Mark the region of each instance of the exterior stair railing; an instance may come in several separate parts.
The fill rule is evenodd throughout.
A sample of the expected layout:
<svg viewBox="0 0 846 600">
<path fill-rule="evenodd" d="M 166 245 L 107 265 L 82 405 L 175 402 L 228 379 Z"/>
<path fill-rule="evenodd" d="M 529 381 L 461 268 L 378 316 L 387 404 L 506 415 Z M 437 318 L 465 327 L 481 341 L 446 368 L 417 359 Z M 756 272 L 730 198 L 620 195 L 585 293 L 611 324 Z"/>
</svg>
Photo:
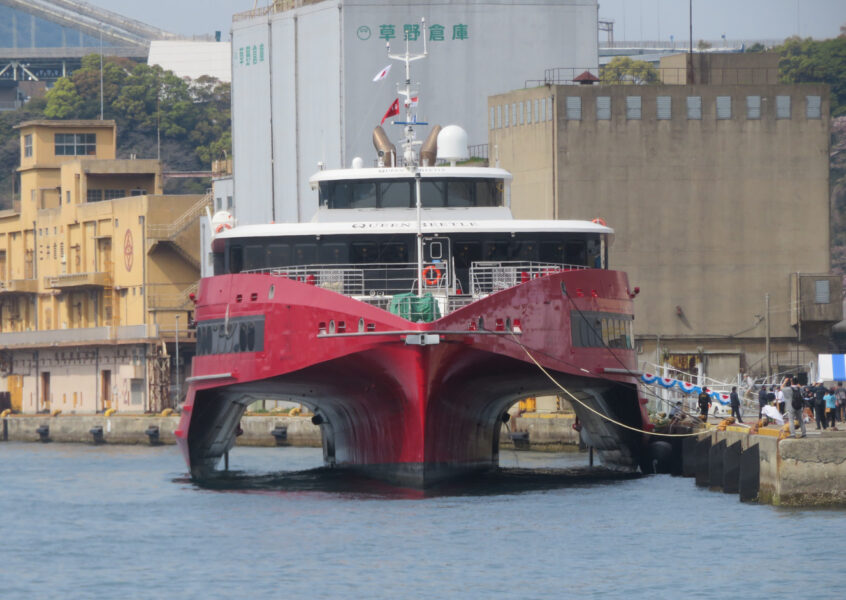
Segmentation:
<svg viewBox="0 0 846 600">
<path fill-rule="evenodd" d="M 168 241 L 172 241 L 181 233 L 195 222 L 205 211 L 206 207 L 212 205 L 212 197 L 211 192 L 207 192 L 200 201 L 196 203 L 187 211 L 171 224 L 164 224 L 148 225 L 147 232 L 148 239 L 152 241 L 164 240 Z"/>
<path fill-rule="evenodd" d="M 191 301 L 190 294 L 196 294 L 199 283 L 195 283 L 184 289 L 181 293 L 173 294 L 152 294 L 148 296 L 148 307 L 152 310 L 180 310 L 185 308 Z"/>
</svg>

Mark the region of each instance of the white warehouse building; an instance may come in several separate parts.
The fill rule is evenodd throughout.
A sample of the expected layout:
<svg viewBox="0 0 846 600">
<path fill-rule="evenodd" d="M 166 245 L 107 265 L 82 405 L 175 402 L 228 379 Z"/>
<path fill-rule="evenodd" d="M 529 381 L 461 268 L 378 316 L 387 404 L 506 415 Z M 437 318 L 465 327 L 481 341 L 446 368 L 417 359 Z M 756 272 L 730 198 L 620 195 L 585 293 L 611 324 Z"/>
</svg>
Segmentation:
<svg viewBox="0 0 846 600">
<path fill-rule="evenodd" d="M 405 82 L 403 66 L 387 57 L 386 42 L 391 42 L 391 53 L 405 52 L 407 31 L 412 53 L 423 52 L 421 18 L 425 18 L 429 58 L 413 63 L 412 82 L 420 82 L 418 120 L 440 125 L 459 124 L 467 130 L 469 145 L 487 144 L 487 96 L 522 87 L 527 79 L 542 77 L 545 68 L 564 66 L 597 72 L 597 0 L 454 0 L 450 2 L 366 0 L 277 0 L 273 6 L 234 15 L 232 33 L 232 98 L 235 213 L 239 223 L 310 221 L 317 209 L 317 197 L 309 188 L 308 180 L 322 162 L 327 169 L 348 166 L 356 155 L 372 166 L 375 155 L 371 139 L 372 132 L 397 97 L 396 84 Z M 401 139 L 402 127 L 390 125 L 390 118 L 384 126 L 392 142 Z M 392 62 L 392 69 L 385 79 L 374 82 L 374 76 Z M 417 128 L 419 140 L 428 135 L 428 127 Z"/>
</svg>

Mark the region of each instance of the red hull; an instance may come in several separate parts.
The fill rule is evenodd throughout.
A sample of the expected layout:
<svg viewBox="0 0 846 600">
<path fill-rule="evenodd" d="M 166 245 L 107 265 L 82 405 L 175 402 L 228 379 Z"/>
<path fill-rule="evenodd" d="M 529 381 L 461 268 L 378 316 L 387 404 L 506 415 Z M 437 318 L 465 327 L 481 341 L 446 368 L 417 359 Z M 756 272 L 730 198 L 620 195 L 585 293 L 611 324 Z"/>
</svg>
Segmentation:
<svg viewBox="0 0 846 600">
<path fill-rule="evenodd" d="M 529 353 L 582 402 L 638 429 L 647 426 L 647 415 L 639 401 L 634 376 L 605 373 L 636 370 L 634 351 L 625 349 L 571 347 L 570 315 L 573 310 L 622 314 L 633 313 L 625 273 L 602 270 L 558 272 L 487 296 L 430 323 L 413 323 L 389 312 L 335 292 L 285 278 L 261 274 L 222 275 L 202 280 L 197 307 L 198 323 L 214 320 L 226 324 L 250 316 L 264 318 L 263 343 L 255 350 L 196 355 L 193 372 L 177 438 L 193 476 L 208 477 L 223 454 L 234 444 L 236 428 L 246 406 L 256 399 L 285 399 L 305 404 L 322 418 L 325 457 L 329 463 L 356 468 L 393 482 L 422 487 L 465 471 L 496 466 L 501 417 L 514 402 L 527 396 L 560 393 L 559 389 L 533 362 Z M 641 459 L 644 441 L 640 435 L 613 425 L 574 403 L 591 442 L 609 462 L 635 468 Z M 439 332 L 429 345 L 406 344 L 407 332 Z M 481 317 L 485 331 L 477 331 Z"/>
</svg>

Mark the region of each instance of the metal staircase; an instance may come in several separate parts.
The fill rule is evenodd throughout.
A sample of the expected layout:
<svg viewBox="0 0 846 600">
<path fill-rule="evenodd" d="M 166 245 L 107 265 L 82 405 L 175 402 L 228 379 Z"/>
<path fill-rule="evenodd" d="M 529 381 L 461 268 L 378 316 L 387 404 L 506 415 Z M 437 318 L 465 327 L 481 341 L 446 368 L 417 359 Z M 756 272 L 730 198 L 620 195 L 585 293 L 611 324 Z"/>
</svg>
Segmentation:
<svg viewBox="0 0 846 600">
<path fill-rule="evenodd" d="M 187 262 L 199 271 L 200 261 L 196 255 L 196 249 L 192 250 L 186 247 L 180 238 L 188 228 L 196 225 L 199 218 L 205 213 L 206 209 L 211 207 L 213 201 L 211 192 L 207 192 L 202 199 L 190 208 L 175 221 L 169 224 L 152 224 L 147 226 L 147 249 L 148 255 L 158 244 L 167 244 L 171 247 Z"/>
</svg>

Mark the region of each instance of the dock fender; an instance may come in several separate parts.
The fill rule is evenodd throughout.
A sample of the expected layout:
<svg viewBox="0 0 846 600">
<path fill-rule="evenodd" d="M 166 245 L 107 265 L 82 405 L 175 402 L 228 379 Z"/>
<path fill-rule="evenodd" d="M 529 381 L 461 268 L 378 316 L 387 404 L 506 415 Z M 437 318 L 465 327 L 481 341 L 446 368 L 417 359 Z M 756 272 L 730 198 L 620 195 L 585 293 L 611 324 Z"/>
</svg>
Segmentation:
<svg viewBox="0 0 846 600">
<path fill-rule="evenodd" d="M 641 469 L 645 474 L 662 473 L 670 473 L 672 466 L 673 452 L 673 448 L 670 442 L 663 440 L 655 440 L 649 443 L 645 453 L 645 459 L 641 465 Z"/>
</svg>

